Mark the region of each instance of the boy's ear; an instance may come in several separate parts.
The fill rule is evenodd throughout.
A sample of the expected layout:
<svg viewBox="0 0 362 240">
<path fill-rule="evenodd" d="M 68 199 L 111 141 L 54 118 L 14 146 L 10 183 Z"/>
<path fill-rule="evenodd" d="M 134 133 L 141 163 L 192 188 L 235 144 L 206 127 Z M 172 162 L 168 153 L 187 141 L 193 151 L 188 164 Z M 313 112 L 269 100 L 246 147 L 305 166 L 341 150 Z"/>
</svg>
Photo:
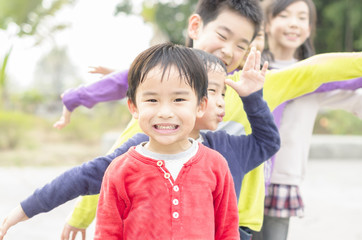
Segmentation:
<svg viewBox="0 0 362 240">
<path fill-rule="evenodd" d="M 128 98 L 127 105 L 128 103 L 128 108 L 130 112 L 134 119 L 138 119 L 139 115 L 137 106 L 129 99 Z"/>
<path fill-rule="evenodd" d="M 207 97 L 203 97 L 198 106 L 197 113 L 196 112 L 197 118 L 199 118 L 203 117 L 204 113 L 205 114 L 207 107 L 208 99 Z"/>
<path fill-rule="evenodd" d="M 188 35 L 190 38 L 194 40 L 197 39 L 201 28 L 202 28 L 203 24 L 203 22 L 199 14 L 194 14 L 190 16 L 188 24 Z"/>
</svg>

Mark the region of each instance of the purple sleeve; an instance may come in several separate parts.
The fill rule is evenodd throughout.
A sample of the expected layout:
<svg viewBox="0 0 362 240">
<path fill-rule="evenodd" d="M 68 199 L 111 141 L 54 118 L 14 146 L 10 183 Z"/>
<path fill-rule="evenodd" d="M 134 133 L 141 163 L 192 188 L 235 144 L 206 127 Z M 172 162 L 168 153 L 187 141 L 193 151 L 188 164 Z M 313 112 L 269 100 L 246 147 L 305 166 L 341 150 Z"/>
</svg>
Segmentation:
<svg viewBox="0 0 362 240">
<path fill-rule="evenodd" d="M 344 90 L 355 90 L 359 88 L 362 88 L 362 77 L 357 78 L 348 80 L 332 82 L 322 84 L 319 88 L 314 91 L 315 92 L 326 92 L 335 90 L 339 89 Z"/>
<path fill-rule="evenodd" d="M 135 146 L 143 142 L 148 141 L 148 136 L 144 134 L 136 134 L 120 147 L 116 149 L 113 153 L 106 156 L 98 157 L 88 162 L 76 167 L 70 169 L 57 177 L 52 181 L 41 188 L 36 189 L 33 194 L 21 202 L 21 206 L 27 216 L 30 218 L 40 213 L 49 211 L 81 195 L 86 195 L 99 194 L 103 177 L 106 170 L 112 160 L 126 152 L 127 152 L 130 147 Z"/>
<path fill-rule="evenodd" d="M 124 70 L 126 71 L 115 72 L 107 75 L 99 81 L 89 85 L 83 86 L 73 89 L 71 89 L 64 93 L 62 100 L 67 109 L 72 112 L 76 108 L 81 105 L 91 109 L 96 103 L 117 100 L 124 98 L 126 95 L 128 87 L 128 79 L 127 81 L 128 74 L 128 70 Z"/>
<path fill-rule="evenodd" d="M 320 87 L 313 92 L 307 94 L 305 95 L 309 95 L 315 93 L 327 92 L 339 89 L 342 90 L 355 90 L 361 88 L 362 88 L 362 77 L 358 77 L 360 78 L 351 79 L 342 81 L 330 82 L 322 84 Z M 274 118 L 278 128 L 279 128 L 283 112 L 286 105 L 289 101 L 286 101 L 275 108 L 273 112 Z"/>
</svg>

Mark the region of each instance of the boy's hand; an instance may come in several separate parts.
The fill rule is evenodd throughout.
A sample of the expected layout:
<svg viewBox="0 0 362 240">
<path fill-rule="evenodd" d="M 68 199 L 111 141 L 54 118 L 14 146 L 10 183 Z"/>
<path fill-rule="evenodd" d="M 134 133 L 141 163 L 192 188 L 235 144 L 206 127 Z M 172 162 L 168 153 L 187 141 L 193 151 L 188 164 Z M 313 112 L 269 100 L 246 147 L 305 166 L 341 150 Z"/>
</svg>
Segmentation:
<svg viewBox="0 0 362 240">
<path fill-rule="evenodd" d="M 240 79 L 237 83 L 229 79 L 225 79 L 225 83 L 234 89 L 241 97 L 245 97 L 263 88 L 264 83 L 265 79 L 265 75 L 268 67 L 268 63 L 266 61 L 263 65 L 262 69 L 260 69 L 261 55 L 259 50 L 258 52 L 254 46 L 250 52 L 247 58 L 240 76 Z"/>
<path fill-rule="evenodd" d="M 53 127 L 59 129 L 59 130 L 63 128 L 69 124 L 70 122 L 71 113 L 64 105 L 63 107 L 63 111 L 61 116 L 59 120 L 53 124 Z"/>
<path fill-rule="evenodd" d="M 3 240 L 9 228 L 22 221 L 29 219 L 26 215 L 21 206 L 19 204 L 19 206 L 12 210 L 9 215 L 5 218 L 1 226 L 0 227 L 0 240 Z"/>
<path fill-rule="evenodd" d="M 94 69 L 92 70 L 90 70 L 89 73 L 96 74 L 101 74 L 103 76 L 107 75 L 115 71 L 115 70 L 101 66 L 93 67 L 92 65 L 90 68 Z"/>
<path fill-rule="evenodd" d="M 82 229 L 70 226 L 67 222 L 64 226 L 61 236 L 61 240 L 75 240 L 77 233 L 80 232 L 82 237 L 82 240 L 85 240 L 86 238 L 86 229 Z M 72 235 L 72 236 L 70 239 L 70 235 Z"/>
</svg>

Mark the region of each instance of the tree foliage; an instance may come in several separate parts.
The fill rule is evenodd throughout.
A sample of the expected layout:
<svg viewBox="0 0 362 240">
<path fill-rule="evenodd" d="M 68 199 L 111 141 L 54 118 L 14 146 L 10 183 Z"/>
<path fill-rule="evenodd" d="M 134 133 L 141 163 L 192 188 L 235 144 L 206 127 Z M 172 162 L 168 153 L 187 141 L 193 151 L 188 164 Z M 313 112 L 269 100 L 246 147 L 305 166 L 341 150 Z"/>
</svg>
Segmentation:
<svg viewBox="0 0 362 240">
<path fill-rule="evenodd" d="M 46 95 L 49 100 L 55 97 L 58 99 L 61 94 L 65 91 L 67 87 L 67 83 L 72 83 L 72 85 L 76 82 L 81 83 L 80 78 L 77 73 L 76 68 L 70 58 L 69 59 L 67 48 L 63 47 L 54 47 L 51 51 L 43 56 L 37 63 L 34 74 L 35 78 L 34 84 L 41 94 Z"/>
<path fill-rule="evenodd" d="M 315 41 L 315 45 L 317 53 L 327 52 L 350 51 L 362 51 L 362 27 L 360 26 L 362 22 L 362 0 L 314 0 L 317 8 L 317 16 L 318 20 Z M 186 34 L 187 21 L 196 6 L 197 0 L 171 0 L 165 1 L 143 0 L 142 12 L 135 12 L 132 0 L 120 0 L 120 2 L 115 10 L 116 14 L 122 13 L 131 14 L 141 14 L 146 22 L 156 24 L 168 37 L 172 42 L 183 44 Z"/>
<path fill-rule="evenodd" d="M 45 33 L 43 28 L 40 32 L 39 27 L 42 22 L 52 16 L 61 9 L 64 5 L 69 4 L 74 2 L 76 0 L 55 0 L 51 1 L 41 0 L 0 0 L 0 28 L 5 30 L 12 26 L 12 27 L 16 26 L 15 33 L 16 35 L 21 37 L 25 35 L 36 35 L 40 37 L 44 37 Z M 64 28 L 67 25 L 59 24 L 51 27 L 53 28 L 48 30 L 51 32 Z M 50 33 L 47 30 L 46 33 Z"/>
<path fill-rule="evenodd" d="M 54 16 L 64 5 L 74 3 L 76 0 L 54 0 L 50 1 L 44 0 L 0 0 L 0 29 L 6 31 L 9 39 L 13 39 L 15 37 L 34 36 L 35 44 L 39 44 L 45 37 L 49 37 L 56 31 L 63 29 L 68 25 L 65 24 L 53 24 L 45 27 L 41 24 L 50 18 L 48 17 Z M 0 74 L 0 93 L 3 103 L 7 103 L 6 88 L 6 69 L 10 55 L 11 55 L 12 43 L 6 52 L 4 56 L 0 56 L 0 64 L 1 69 Z"/>
<path fill-rule="evenodd" d="M 145 22 L 151 23 L 157 25 L 162 32 L 168 36 L 168 39 L 172 42 L 180 44 L 185 44 L 186 30 L 188 18 L 194 10 L 197 2 L 197 0 L 182 0 L 184 1 L 176 0 L 160 1 L 144 0 L 142 6 L 142 10 L 138 13 L 134 10 L 134 6 L 130 0 L 126 0 L 121 2 L 116 6 L 115 14 L 123 13 L 128 14 L 140 14 L 143 18 Z"/>
<path fill-rule="evenodd" d="M 362 51 L 362 30 L 361 26 L 362 22 L 362 0 L 346 0 L 342 1 L 336 0 L 314 0 L 317 8 L 318 23 L 317 24 L 317 32 L 315 42 L 317 52 L 327 52 L 350 51 Z"/>
</svg>

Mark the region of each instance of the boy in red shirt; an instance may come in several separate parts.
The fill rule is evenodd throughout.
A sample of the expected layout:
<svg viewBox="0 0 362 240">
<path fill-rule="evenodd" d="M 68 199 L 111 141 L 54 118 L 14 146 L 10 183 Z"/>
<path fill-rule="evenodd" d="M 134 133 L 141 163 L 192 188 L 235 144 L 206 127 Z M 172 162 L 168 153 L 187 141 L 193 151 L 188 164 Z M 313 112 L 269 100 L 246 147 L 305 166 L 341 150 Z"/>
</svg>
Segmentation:
<svg viewBox="0 0 362 240">
<path fill-rule="evenodd" d="M 140 127 L 149 137 L 149 141 L 136 146 L 113 161 L 107 170 L 102 184 L 97 213 L 95 239 L 239 239 L 237 202 L 232 177 L 226 161 L 219 153 L 206 147 L 189 137 L 197 117 L 202 117 L 205 111 L 207 102 L 207 73 L 201 62 L 191 49 L 166 43 L 154 46 L 141 53 L 134 61 L 129 72 L 128 106 L 133 118 L 138 119 Z"/>
</svg>

